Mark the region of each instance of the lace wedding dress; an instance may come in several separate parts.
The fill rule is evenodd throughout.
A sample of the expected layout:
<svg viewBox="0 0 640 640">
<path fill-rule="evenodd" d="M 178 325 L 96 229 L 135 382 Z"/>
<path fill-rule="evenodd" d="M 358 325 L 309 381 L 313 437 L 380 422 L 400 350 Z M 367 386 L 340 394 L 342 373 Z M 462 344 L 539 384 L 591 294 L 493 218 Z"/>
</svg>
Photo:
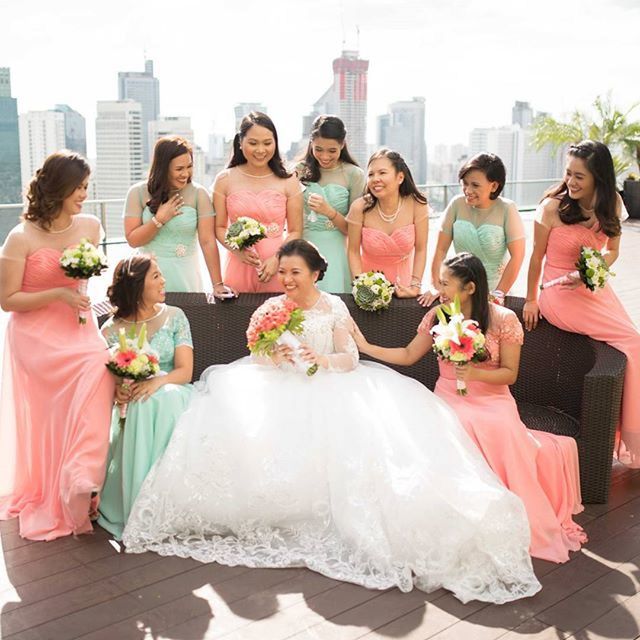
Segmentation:
<svg viewBox="0 0 640 640">
<path fill-rule="evenodd" d="M 395 586 L 405 592 L 417 587 L 427 592 L 444 586 L 464 602 L 474 599 L 500 603 L 535 594 L 541 588 L 532 570 L 529 554 L 529 528 L 522 502 L 500 484 L 447 405 L 418 382 L 379 364 L 358 362 L 358 352 L 350 334 L 351 319 L 342 300 L 324 292 L 314 307 L 306 312 L 303 341 L 319 353 L 329 354 L 330 367 L 312 377 L 245 358 L 228 365 L 216 365 L 205 371 L 188 408 L 180 420 L 163 457 L 150 472 L 133 507 L 122 539 L 129 552 L 153 551 L 210 562 L 253 567 L 305 566 L 333 578 L 381 590 Z"/>
</svg>

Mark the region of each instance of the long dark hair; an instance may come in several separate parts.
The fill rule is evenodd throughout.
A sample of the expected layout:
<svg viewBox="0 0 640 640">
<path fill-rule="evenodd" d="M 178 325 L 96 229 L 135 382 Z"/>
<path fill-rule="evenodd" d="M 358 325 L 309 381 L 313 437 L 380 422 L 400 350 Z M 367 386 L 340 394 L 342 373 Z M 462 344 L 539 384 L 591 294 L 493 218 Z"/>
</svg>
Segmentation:
<svg viewBox="0 0 640 640">
<path fill-rule="evenodd" d="M 242 118 L 239 132 L 235 134 L 233 141 L 232 155 L 227 165 L 227 169 L 248 163 L 242 151 L 241 146 L 241 142 L 246 136 L 249 129 L 255 125 L 263 127 L 269 130 L 273 135 L 275 143 L 275 150 L 271 159 L 269 160 L 268 165 L 275 175 L 280 178 L 287 178 L 292 175 L 287 171 L 280 155 L 277 131 L 273 122 L 264 112 L 252 111 Z"/>
<path fill-rule="evenodd" d="M 170 192 L 169 181 L 169 168 L 171 161 L 175 158 L 188 153 L 193 159 L 193 150 L 191 144 L 184 138 L 178 136 L 162 137 L 155 144 L 152 161 L 147 184 L 147 189 L 150 195 L 150 200 L 146 203 L 152 213 L 155 214 L 161 204 L 168 201 Z"/>
<path fill-rule="evenodd" d="M 302 160 L 304 167 L 299 177 L 302 183 L 317 182 L 321 179 L 321 169 L 319 164 L 312 151 L 314 140 L 320 137 L 323 138 L 333 140 L 343 145 L 338 159 L 343 162 L 359 166 L 350 154 L 345 141 L 347 133 L 346 129 L 342 120 L 336 116 L 332 115 L 321 115 L 314 120 L 310 134 L 310 138 L 304 159 Z"/>
<path fill-rule="evenodd" d="M 462 252 L 442 262 L 443 266 L 447 268 L 455 278 L 459 279 L 464 286 L 472 281 L 475 285 L 475 290 L 471 297 L 472 305 L 471 318 L 478 323 L 480 329 L 484 334 L 488 330 L 490 322 L 490 315 L 488 282 L 485 268 L 481 260 L 474 255 L 468 252 Z"/>
<path fill-rule="evenodd" d="M 62 150 L 49 155 L 46 159 L 42 167 L 38 169 L 30 183 L 27 193 L 28 206 L 23 218 L 48 229 L 59 214 L 64 201 L 75 191 L 90 174 L 90 167 L 85 158 L 78 154 L 67 150 Z"/>
<path fill-rule="evenodd" d="M 312 272 L 316 271 L 319 272 L 317 281 L 322 280 L 328 267 L 327 261 L 319 252 L 315 245 L 303 239 L 293 239 L 283 244 L 278 251 L 276 255 L 278 259 L 287 256 L 298 256 L 302 258 L 307 266 Z"/>
<path fill-rule="evenodd" d="M 617 198 L 615 172 L 611 154 L 607 146 L 600 142 L 589 140 L 585 140 L 569 147 L 567 155 L 582 159 L 594 179 L 596 197 L 594 210 L 600 229 L 609 237 L 618 237 L 621 233 L 621 227 L 620 220 L 617 214 Z M 560 200 L 558 212 L 562 222 L 569 225 L 587 221 L 589 218 L 583 214 L 578 201 L 570 198 L 566 180 L 560 184 L 553 187 L 544 193 L 543 199 L 548 197 Z"/>
<path fill-rule="evenodd" d="M 386 148 L 381 148 L 372 154 L 368 161 L 367 166 L 370 166 L 373 161 L 382 158 L 387 158 L 393 166 L 396 172 L 402 172 L 405 178 L 399 186 L 399 190 L 400 196 L 405 197 L 411 196 L 414 200 L 420 204 L 427 205 L 427 198 L 417 187 L 410 171 L 405 161 L 399 153 Z M 369 211 L 375 207 L 378 201 L 377 197 L 372 193 L 367 184 L 365 191 L 365 201 L 364 212 Z"/>
<path fill-rule="evenodd" d="M 145 278 L 151 266 L 153 258 L 145 254 L 132 254 L 129 258 L 121 260 L 114 269 L 112 283 L 107 290 L 107 297 L 115 309 L 113 314 L 115 318 L 126 318 L 135 316 L 137 309 L 143 298 Z"/>
</svg>

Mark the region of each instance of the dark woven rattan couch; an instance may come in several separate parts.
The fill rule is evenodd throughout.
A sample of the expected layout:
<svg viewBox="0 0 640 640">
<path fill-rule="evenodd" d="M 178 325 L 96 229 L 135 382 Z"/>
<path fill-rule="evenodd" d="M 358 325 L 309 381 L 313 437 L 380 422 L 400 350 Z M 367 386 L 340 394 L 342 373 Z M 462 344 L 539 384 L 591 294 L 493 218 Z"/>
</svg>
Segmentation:
<svg viewBox="0 0 640 640">
<path fill-rule="evenodd" d="M 578 443 L 583 501 L 589 503 L 602 503 L 608 500 L 615 429 L 619 417 L 622 388 L 626 359 L 623 354 L 607 345 L 580 335 L 568 333 L 542 321 L 536 330 L 526 334 L 518 380 L 512 388 L 523 420 L 528 427 L 574 437 Z M 261 294 L 245 294 L 234 300 L 208 304 L 206 294 L 171 293 L 167 295 L 167 302 L 182 308 L 190 321 L 194 342 L 194 379 L 198 378 L 206 367 L 215 363 L 227 363 L 247 354 L 245 332 L 251 313 L 268 296 Z M 414 300 L 394 300 L 391 308 L 380 314 L 366 313 L 355 307 L 351 296 L 344 295 L 344 299 L 358 325 L 371 342 L 389 346 L 405 345 L 413 338 L 417 327 L 425 312 Z M 432 353 L 413 366 L 394 368 L 433 389 L 438 375 L 437 361 Z M 521 317 L 523 299 L 508 297 L 505 303 Z M 333 400 L 347 402 L 347 398 Z"/>
</svg>

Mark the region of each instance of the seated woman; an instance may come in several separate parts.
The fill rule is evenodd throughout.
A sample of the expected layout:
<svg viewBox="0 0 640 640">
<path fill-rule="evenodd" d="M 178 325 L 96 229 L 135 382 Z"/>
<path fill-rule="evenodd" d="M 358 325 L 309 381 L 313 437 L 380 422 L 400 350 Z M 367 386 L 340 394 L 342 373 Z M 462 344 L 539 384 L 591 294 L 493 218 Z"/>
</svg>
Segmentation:
<svg viewBox="0 0 640 640">
<path fill-rule="evenodd" d="M 311 377 L 296 371 L 289 362 L 292 352 L 281 346 L 266 363 L 247 357 L 227 365 L 215 365 L 206 371 L 163 456 L 145 480 L 122 538 L 129 552 L 153 551 L 210 562 L 253 567 L 305 566 L 330 577 L 378 589 L 450 589 L 459 599 L 504 602 L 535 594 L 540 587 L 529 562 L 529 529 L 521 500 L 503 488 L 448 407 L 418 382 L 378 364 L 359 364 L 357 348 L 350 334 L 353 323 L 342 300 L 315 287 L 328 265 L 312 244 L 297 238 L 279 249 L 278 277 L 286 295 L 304 311 L 301 355 L 320 369 Z"/>
<path fill-rule="evenodd" d="M 146 322 L 150 347 L 158 354 L 162 374 L 130 385 L 120 384 L 116 387 L 116 401 L 127 404 L 125 423 L 121 428 L 120 407 L 116 406 L 113 411 L 110 445 L 106 477 L 100 502 L 98 523 L 119 540 L 136 496 L 149 470 L 164 451 L 178 418 L 186 409 L 192 390 L 190 383 L 193 370 L 193 351 L 189 323 L 182 309 L 165 305 L 165 279 L 154 259 L 146 255 L 134 255 L 118 263 L 114 272 L 112 285 L 108 289 L 109 300 L 116 309 L 113 316 L 101 329 L 109 345 L 117 344 L 120 329 L 139 331 Z"/>
<path fill-rule="evenodd" d="M 520 419 L 516 404 L 508 385 L 513 384 L 517 378 L 523 334 L 522 326 L 513 311 L 488 302 L 488 288 L 486 272 L 480 259 L 468 253 L 461 253 L 444 262 L 440 274 L 440 296 L 445 303 L 459 297 L 464 318 L 476 320 L 485 336 L 490 357 L 486 363 L 460 366 L 441 362 L 435 393 L 449 404 L 493 470 L 507 487 L 522 499 L 526 508 L 531 528 L 531 556 L 556 562 L 564 562 L 569 559 L 568 550 L 578 550 L 586 538 L 584 532 L 572 519 L 572 515 L 581 511 L 577 448 L 572 438 L 527 429 Z M 404 348 L 385 348 L 369 344 L 358 330 L 355 339 L 361 351 L 379 360 L 402 365 L 411 365 L 421 358 L 433 347 L 430 330 L 435 323 L 435 309 L 431 309 L 419 326 L 417 336 Z M 468 395 L 457 394 L 455 379 L 464 380 L 468 386 Z"/>
</svg>

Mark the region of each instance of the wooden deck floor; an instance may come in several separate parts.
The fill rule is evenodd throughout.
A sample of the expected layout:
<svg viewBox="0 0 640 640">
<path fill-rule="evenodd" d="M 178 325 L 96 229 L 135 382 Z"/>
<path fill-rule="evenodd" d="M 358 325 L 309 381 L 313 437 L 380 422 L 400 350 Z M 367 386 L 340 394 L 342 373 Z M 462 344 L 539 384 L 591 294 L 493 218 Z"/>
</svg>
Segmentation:
<svg viewBox="0 0 640 640">
<path fill-rule="evenodd" d="M 382 638 L 468 640 L 514 639 L 545 640 L 572 638 L 580 640 L 640 638 L 640 472 L 616 466 L 609 504 L 588 506 L 578 519 L 591 538 L 585 548 L 562 566 L 535 560 L 535 569 L 544 589 L 533 598 L 498 607 L 475 602 L 464 605 L 443 589 L 427 595 L 419 591 L 403 594 L 395 589 L 381 592 L 341 583 L 304 569 L 256 570 L 202 564 L 178 558 L 163 558 L 154 554 L 128 555 L 103 531 L 77 539 L 70 537 L 47 543 L 29 542 L 17 536 L 17 521 L 0 522 L 1 555 L 0 560 L 0 637 L 15 640 L 123 640 L 224 638 L 228 640 L 277 640 L 287 638 L 325 640 L 342 640 Z M 617 275 L 614 286 L 636 323 L 640 325 L 640 287 L 636 262 L 640 252 L 640 223 L 625 224 L 622 255 L 615 268 Z"/>
</svg>

